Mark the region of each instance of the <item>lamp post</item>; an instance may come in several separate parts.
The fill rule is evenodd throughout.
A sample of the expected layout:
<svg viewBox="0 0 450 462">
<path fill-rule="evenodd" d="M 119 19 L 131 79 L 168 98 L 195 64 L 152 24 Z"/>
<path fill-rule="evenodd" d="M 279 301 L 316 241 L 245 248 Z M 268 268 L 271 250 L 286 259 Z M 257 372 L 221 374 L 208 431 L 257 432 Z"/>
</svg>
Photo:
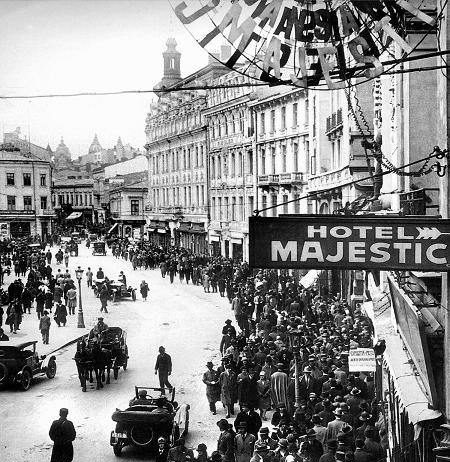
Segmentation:
<svg viewBox="0 0 450 462">
<path fill-rule="evenodd" d="M 300 360 L 299 362 L 300 352 L 299 342 L 302 332 L 297 329 L 289 331 L 289 335 L 290 345 L 292 349 L 294 357 L 294 364 L 295 378 L 294 376 L 295 384 L 295 407 L 296 409 L 300 408 L 301 404 L 300 393 Z"/>
<path fill-rule="evenodd" d="M 75 271 L 77 280 L 78 280 L 79 296 L 79 300 L 78 319 L 78 323 L 77 327 L 80 328 L 85 328 L 85 327 L 82 304 L 81 289 L 81 282 L 84 270 L 80 268 L 80 266 L 78 266 L 78 267 Z"/>
</svg>

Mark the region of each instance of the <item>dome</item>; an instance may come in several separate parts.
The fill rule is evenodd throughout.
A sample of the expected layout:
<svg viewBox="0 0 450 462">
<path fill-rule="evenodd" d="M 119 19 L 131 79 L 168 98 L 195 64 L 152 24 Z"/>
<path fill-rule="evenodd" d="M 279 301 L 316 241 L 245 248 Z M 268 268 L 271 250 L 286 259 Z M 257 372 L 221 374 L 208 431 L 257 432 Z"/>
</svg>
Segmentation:
<svg viewBox="0 0 450 462">
<path fill-rule="evenodd" d="M 95 134 L 94 138 L 89 148 L 89 149 L 88 153 L 90 154 L 94 153 L 101 152 L 103 149 L 98 140 L 97 134 Z"/>
</svg>

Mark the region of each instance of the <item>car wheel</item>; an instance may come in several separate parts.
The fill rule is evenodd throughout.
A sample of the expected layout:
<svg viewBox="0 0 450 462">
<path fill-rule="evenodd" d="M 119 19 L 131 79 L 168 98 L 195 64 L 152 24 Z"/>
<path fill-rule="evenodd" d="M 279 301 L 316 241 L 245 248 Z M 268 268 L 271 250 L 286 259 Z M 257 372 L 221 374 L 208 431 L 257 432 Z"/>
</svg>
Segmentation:
<svg viewBox="0 0 450 462">
<path fill-rule="evenodd" d="M 53 359 L 49 361 L 48 366 L 46 372 L 46 374 L 49 379 L 53 379 L 55 377 L 57 368 L 56 361 Z"/>
<path fill-rule="evenodd" d="M 22 373 L 20 384 L 21 388 L 24 391 L 28 391 L 26 390 L 30 389 L 32 380 L 32 376 L 29 370 L 24 370 Z"/>
<path fill-rule="evenodd" d="M 113 445 L 113 451 L 115 456 L 120 457 L 122 452 L 122 444 L 118 443 L 118 444 Z"/>
</svg>

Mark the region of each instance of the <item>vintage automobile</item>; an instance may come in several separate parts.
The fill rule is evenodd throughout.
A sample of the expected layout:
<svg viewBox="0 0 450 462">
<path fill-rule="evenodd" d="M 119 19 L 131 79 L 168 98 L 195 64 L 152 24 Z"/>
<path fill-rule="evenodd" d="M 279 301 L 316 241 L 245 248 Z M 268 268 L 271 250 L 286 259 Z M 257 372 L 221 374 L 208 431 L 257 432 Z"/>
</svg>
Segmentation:
<svg viewBox="0 0 450 462">
<path fill-rule="evenodd" d="M 113 302 L 117 301 L 123 298 L 130 298 L 134 301 L 136 301 L 136 289 L 132 288 L 131 286 L 127 286 L 119 282 L 111 281 L 110 285 L 111 289 L 111 298 Z"/>
<path fill-rule="evenodd" d="M 106 243 L 103 241 L 96 241 L 92 243 L 92 255 L 106 255 Z"/>
<path fill-rule="evenodd" d="M 55 377 L 57 368 L 55 356 L 39 356 L 36 350 L 37 341 L 18 342 L 16 341 L 0 341 L 0 385 L 13 384 L 17 384 L 24 391 L 28 390 L 31 386 L 34 377 L 40 375 L 45 375 L 51 379 Z"/>
<path fill-rule="evenodd" d="M 123 447 L 133 445 L 154 453 L 157 449 L 157 441 L 160 436 L 164 436 L 171 446 L 179 438 L 187 435 L 189 424 L 189 412 L 190 406 L 186 404 L 180 405 L 175 401 L 175 389 L 173 388 L 164 404 L 167 413 L 155 413 L 157 399 L 161 397 L 162 388 L 142 387 L 135 386 L 135 395 L 128 408 L 123 411 L 118 409 L 112 414 L 112 420 L 116 422 L 115 431 L 111 431 L 110 443 L 116 456 L 120 457 Z M 140 389 L 148 392 L 146 399 L 142 399 L 139 395 Z"/>
</svg>

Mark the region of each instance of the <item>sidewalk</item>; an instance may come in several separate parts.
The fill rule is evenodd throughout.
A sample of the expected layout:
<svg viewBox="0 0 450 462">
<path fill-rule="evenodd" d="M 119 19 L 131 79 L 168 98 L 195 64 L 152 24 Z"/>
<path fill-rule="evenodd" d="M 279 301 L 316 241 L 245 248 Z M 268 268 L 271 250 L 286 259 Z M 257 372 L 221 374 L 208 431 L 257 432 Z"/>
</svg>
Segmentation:
<svg viewBox="0 0 450 462">
<path fill-rule="evenodd" d="M 67 315 L 67 322 L 65 327 L 58 327 L 53 318 L 54 312 L 49 314 L 51 321 L 49 340 L 49 344 L 45 346 L 42 342 L 42 338 L 39 328 L 39 321 L 35 309 L 35 301 L 31 309 L 31 314 L 24 314 L 22 318 L 22 322 L 16 335 L 9 331 L 9 326 L 4 324 L 2 327 L 11 340 L 16 341 L 38 341 L 37 347 L 40 354 L 47 354 L 74 343 L 82 336 L 88 333 L 96 322 L 99 315 L 98 307 L 99 303 L 91 290 L 87 288 L 85 280 L 82 280 L 82 297 L 85 328 L 78 328 L 78 306 L 74 315 Z M 69 261 L 69 269 L 75 282 L 76 288 L 78 293 L 78 286 L 75 276 L 75 269 L 78 264 L 78 258 L 71 258 Z M 5 275 L 2 287 L 6 291 L 11 282 L 17 279 L 12 272 L 9 276 Z M 65 271 L 64 265 L 56 265 L 53 258 L 52 265 L 54 274 L 60 269 Z M 3 306 L 4 311 L 3 322 L 6 318 L 6 312 L 7 306 Z M 27 275 L 21 279 L 24 283 L 27 279 Z M 86 253 L 85 247 L 82 244 L 80 247 Z M 53 247 L 51 252 L 55 252 L 56 247 Z"/>
</svg>

